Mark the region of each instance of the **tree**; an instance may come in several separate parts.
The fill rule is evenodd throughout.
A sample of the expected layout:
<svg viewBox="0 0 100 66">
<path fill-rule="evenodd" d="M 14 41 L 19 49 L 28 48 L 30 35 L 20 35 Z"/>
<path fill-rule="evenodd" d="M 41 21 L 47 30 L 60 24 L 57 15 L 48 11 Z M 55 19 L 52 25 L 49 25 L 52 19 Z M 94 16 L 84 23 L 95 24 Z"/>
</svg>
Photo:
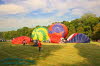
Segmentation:
<svg viewBox="0 0 100 66">
<path fill-rule="evenodd" d="M 3 38 L 3 35 L 2 37 L 3 33 L 4 32 L 0 32 L 0 38 Z"/>
<path fill-rule="evenodd" d="M 84 28 L 81 26 L 80 25 L 77 29 L 77 33 L 84 33 Z"/>
<path fill-rule="evenodd" d="M 95 33 L 100 30 L 100 23 L 97 24 L 93 27 L 94 31 L 93 33 Z"/>
<path fill-rule="evenodd" d="M 94 32 L 96 33 L 92 35 L 92 39 L 98 41 L 96 40 L 100 40 L 100 29 L 96 32 Z"/>
<path fill-rule="evenodd" d="M 63 24 L 68 27 L 67 28 L 71 27 L 70 26 L 70 22 L 66 21 L 60 22 Z"/>
<path fill-rule="evenodd" d="M 100 23 L 98 16 L 97 18 L 95 14 L 87 13 L 88 14 L 84 14 L 81 18 L 81 22 L 82 21 L 85 33 L 86 34 L 91 37 L 93 33 L 94 29 L 93 28 L 96 24 Z"/>
<path fill-rule="evenodd" d="M 92 37 L 93 40 L 100 40 L 100 23 L 99 23 L 93 27 L 94 29 L 94 31 Z"/>
<path fill-rule="evenodd" d="M 76 30 L 73 24 L 70 24 L 70 27 L 68 28 L 69 30 L 68 36 L 67 37 L 74 33 L 76 33 Z"/>
<path fill-rule="evenodd" d="M 96 17 L 96 14 L 91 13 L 87 13 L 81 16 L 82 19 L 88 19 L 90 17 Z"/>
<path fill-rule="evenodd" d="M 28 27 L 24 27 L 22 28 L 17 30 L 18 35 L 21 36 L 27 36 L 27 35 L 29 28 Z"/>
</svg>

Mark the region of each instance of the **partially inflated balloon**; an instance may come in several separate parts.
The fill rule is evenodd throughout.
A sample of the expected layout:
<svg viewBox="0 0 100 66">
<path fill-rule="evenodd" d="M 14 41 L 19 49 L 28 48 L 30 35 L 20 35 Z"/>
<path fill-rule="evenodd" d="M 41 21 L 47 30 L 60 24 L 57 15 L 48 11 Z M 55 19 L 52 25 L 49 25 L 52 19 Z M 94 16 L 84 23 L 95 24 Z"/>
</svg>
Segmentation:
<svg viewBox="0 0 100 66">
<path fill-rule="evenodd" d="M 68 38 L 66 42 L 69 43 L 89 43 L 90 42 L 90 38 L 84 34 L 80 33 L 75 33 L 70 36 Z"/>
<path fill-rule="evenodd" d="M 21 43 L 25 40 L 28 44 L 29 43 L 31 42 L 31 38 L 30 38 L 26 36 L 22 36 L 20 37 L 15 38 L 12 40 L 12 44 L 23 44 Z"/>
<path fill-rule="evenodd" d="M 50 37 L 50 42 L 55 43 L 59 43 L 61 40 L 61 35 L 54 33 L 56 34 L 52 34 Z"/>
<path fill-rule="evenodd" d="M 59 43 L 60 42 L 60 38 L 65 38 L 66 37 L 68 33 L 68 29 L 65 25 L 60 23 L 58 23 L 50 25 L 50 27 L 48 29 L 50 40 L 52 43 Z M 56 40 L 57 39 L 59 40 Z"/>
<path fill-rule="evenodd" d="M 32 38 L 33 40 L 37 40 L 44 41 L 49 40 L 48 31 L 45 27 L 38 27 L 34 29 L 32 33 Z"/>
</svg>

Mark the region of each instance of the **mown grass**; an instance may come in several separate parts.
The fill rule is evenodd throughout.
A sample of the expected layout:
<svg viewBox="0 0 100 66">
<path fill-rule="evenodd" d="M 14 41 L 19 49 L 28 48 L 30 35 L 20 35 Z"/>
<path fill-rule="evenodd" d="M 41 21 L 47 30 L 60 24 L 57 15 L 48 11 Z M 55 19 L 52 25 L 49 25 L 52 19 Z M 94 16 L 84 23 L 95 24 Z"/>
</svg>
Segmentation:
<svg viewBox="0 0 100 66">
<path fill-rule="evenodd" d="M 28 45 L 25 46 L 21 45 L 14 45 L 9 42 L 1 42 L 0 45 L 0 60 L 5 60 L 6 58 L 6 61 L 0 61 L 0 65 L 4 66 L 8 65 L 9 66 L 20 66 L 18 65 L 25 66 L 100 66 L 100 43 L 90 42 L 92 43 L 81 43 L 77 44 L 73 43 L 60 44 L 46 43 L 41 43 L 43 44 L 42 51 L 40 52 L 38 51 L 38 47 L 36 47 Z M 18 61 L 18 60 L 16 61 L 24 64 L 2 64 L 4 63 L 11 62 L 15 62 L 16 60 L 7 60 L 7 58 L 16 58 L 30 60 L 34 61 L 33 64 L 30 62 L 25 61 L 21 60 L 23 61 Z"/>
</svg>

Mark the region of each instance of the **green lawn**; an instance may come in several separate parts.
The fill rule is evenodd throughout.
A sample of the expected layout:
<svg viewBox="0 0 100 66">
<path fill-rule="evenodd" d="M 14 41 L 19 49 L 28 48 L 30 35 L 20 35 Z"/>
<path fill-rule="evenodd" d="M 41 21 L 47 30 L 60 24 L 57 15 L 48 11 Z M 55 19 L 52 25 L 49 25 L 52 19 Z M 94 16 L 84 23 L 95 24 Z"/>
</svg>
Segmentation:
<svg viewBox="0 0 100 66">
<path fill-rule="evenodd" d="M 20 45 L 14 45 L 9 42 L 0 42 L 0 65 L 4 66 L 8 65 L 6 66 L 21 66 L 19 65 L 24 66 L 100 66 L 100 43 L 95 42 L 87 43 L 81 43 L 77 44 L 73 43 L 60 44 L 44 43 L 43 44 L 42 51 L 40 52 L 38 52 L 38 47 L 35 47 L 27 45 L 26 46 Z M 22 59 L 20 60 L 17 59 Z"/>
</svg>

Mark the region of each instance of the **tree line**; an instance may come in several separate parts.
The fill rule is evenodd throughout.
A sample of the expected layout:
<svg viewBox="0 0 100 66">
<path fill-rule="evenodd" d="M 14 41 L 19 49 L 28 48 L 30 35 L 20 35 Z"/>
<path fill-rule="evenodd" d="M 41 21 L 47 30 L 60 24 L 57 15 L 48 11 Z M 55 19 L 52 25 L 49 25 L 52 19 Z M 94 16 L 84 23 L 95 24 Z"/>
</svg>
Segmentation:
<svg viewBox="0 0 100 66">
<path fill-rule="evenodd" d="M 69 21 L 55 22 L 53 23 L 61 23 L 67 26 L 69 31 L 69 33 L 67 37 L 66 38 L 72 34 L 75 33 L 83 33 L 87 35 L 89 37 L 90 37 L 91 40 L 100 40 L 100 17 L 98 17 L 94 14 L 90 13 L 86 13 L 88 14 L 85 14 L 79 18 L 77 19 L 75 19 L 69 22 Z M 8 40 L 12 39 L 16 37 L 22 36 L 26 36 L 31 37 L 31 34 L 33 30 L 37 27 L 39 27 L 39 25 L 33 28 L 24 27 L 16 30 L 15 32 L 14 30 L 12 31 L 0 32 L 0 38 L 3 38 Z M 50 25 L 46 26 L 42 26 L 48 28 Z"/>
</svg>

